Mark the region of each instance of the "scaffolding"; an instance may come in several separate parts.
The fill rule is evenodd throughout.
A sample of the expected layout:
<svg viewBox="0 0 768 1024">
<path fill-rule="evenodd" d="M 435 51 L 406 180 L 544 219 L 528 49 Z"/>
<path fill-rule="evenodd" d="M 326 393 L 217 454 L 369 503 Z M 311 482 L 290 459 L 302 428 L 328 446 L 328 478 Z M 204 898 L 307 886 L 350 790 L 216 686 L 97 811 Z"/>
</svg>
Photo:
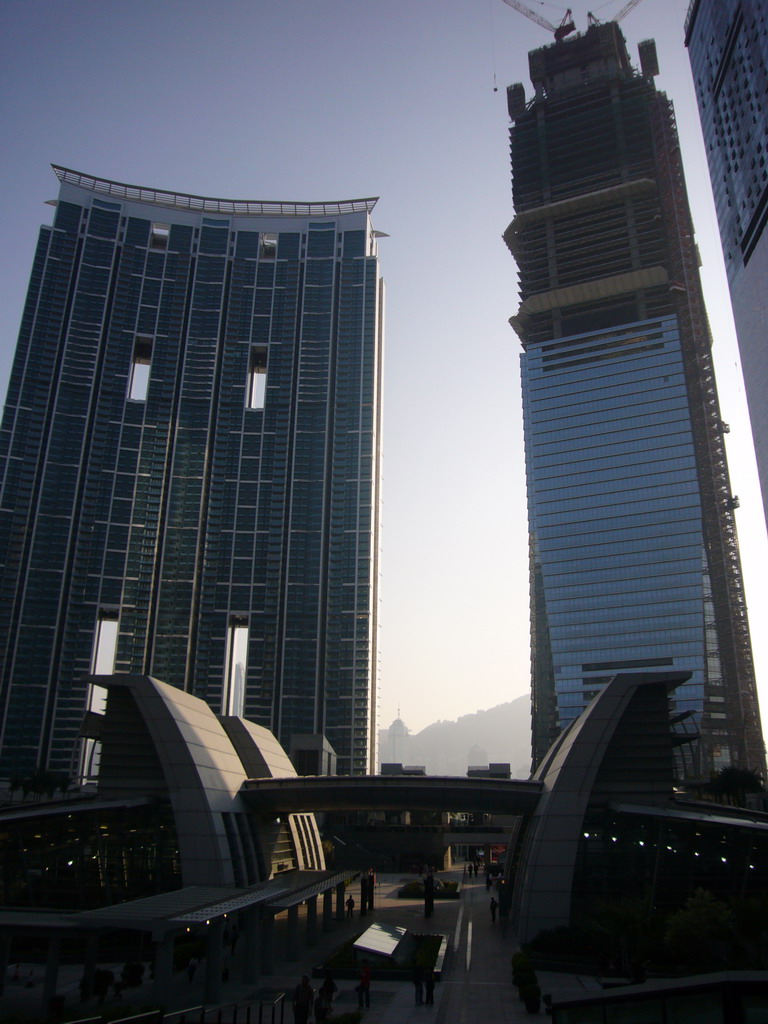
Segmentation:
<svg viewBox="0 0 768 1024">
<path fill-rule="evenodd" d="M 651 107 L 651 123 L 657 166 L 657 177 L 663 220 L 667 234 L 670 287 L 679 325 L 702 505 L 702 519 L 723 684 L 724 702 L 718 703 L 716 713 L 726 715 L 720 722 L 731 744 L 743 737 L 742 749 L 731 750 L 734 766 L 750 769 L 765 777 L 766 767 L 745 596 L 734 513 L 737 502 L 731 491 L 719 403 L 712 359 L 710 334 L 698 269 L 698 258 L 686 190 L 672 103 L 663 94 L 657 93 Z M 702 741 L 711 748 L 717 743 L 713 719 L 707 720 L 714 710 L 705 702 Z"/>
</svg>

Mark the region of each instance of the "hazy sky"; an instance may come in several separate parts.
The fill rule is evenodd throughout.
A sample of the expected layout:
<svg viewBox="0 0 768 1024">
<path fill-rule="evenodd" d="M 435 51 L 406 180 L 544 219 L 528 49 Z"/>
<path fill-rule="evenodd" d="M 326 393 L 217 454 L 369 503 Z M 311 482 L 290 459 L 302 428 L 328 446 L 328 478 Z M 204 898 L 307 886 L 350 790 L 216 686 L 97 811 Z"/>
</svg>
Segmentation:
<svg viewBox="0 0 768 1024">
<path fill-rule="evenodd" d="M 128 183 L 217 197 L 270 200 L 333 200 L 379 196 L 373 225 L 391 236 L 380 243 L 381 268 L 387 283 L 381 722 L 388 726 L 399 710 L 411 730 L 511 700 L 529 690 L 528 564 L 518 342 L 507 321 L 517 308 L 516 270 L 501 237 L 512 216 L 505 85 L 527 79 L 527 50 L 550 43 L 549 33 L 497 0 L 4 0 L 0 4 L 0 111 L 4 143 L 0 161 L 0 392 L 4 395 L 39 224 L 50 221 L 57 183 L 49 163 Z M 734 489 L 742 501 L 738 520 L 764 714 L 768 718 L 768 642 L 763 574 L 768 566 L 768 551 L 730 310 L 682 27 L 689 0 L 645 0 L 621 23 L 635 60 L 640 39 L 656 37 L 662 73 L 657 82 L 675 101 L 703 267 L 724 419 L 730 423 L 729 452 Z M 585 29 L 587 9 L 606 21 L 624 4 L 571 0 L 577 27 Z M 532 3 L 550 21 L 559 21 L 565 6 Z"/>
</svg>

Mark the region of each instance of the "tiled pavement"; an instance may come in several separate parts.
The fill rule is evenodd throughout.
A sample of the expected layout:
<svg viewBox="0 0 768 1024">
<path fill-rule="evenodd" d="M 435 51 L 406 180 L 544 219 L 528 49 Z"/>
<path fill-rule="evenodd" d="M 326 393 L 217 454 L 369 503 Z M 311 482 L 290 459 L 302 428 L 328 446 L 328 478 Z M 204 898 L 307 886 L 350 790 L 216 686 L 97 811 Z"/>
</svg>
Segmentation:
<svg viewBox="0 0 768 1024">
<path fill-rule="evenodd" d="M 509 1024 L 531 1020 L 512 983 L 510 959 L 518 945 L 511 931 L 504 936 L 500 922 L 492 923 L 484 878 L 463 882 L 461 900 L 435 901 L 434 915 L 426 922 L 421 901 L 398 899 L 396 890 L 407 880 L 399 875 L 379 875 L 374 912 L 366 918 L 335 922 L 331 931 L 320 934 L 317 946 L 301 949 L 299 961 L 288 963 L 275 956 L 274 972 L 261 977 L 257 985 L 240 984 L 241 942 L 223 992 L 221 1016 L 214 1012 L 208 1020 L 231 1021 L 237 1004 L 239 1021 L 245 1021 L 244 1007 L 254 1004 L 259 989 L 288 992 L 285 1021 L 291 1024 L 290 994 L 302 974 L 308 973 L 346 939 L 374 921 L 403 925 L 413 931 L 444 932 L 450 939 L 442 980 L 436 985 L 434 1006 L 415 1005 L 413 983 L 379 981 L 373 976 L 370 1007 L 365 1014 L 365 1024 Z M 43 966 L 34 967 L 36 983 L 32 990 L 11 979 L 16 965 L 12 965 L 0 1006 L 4 1012 L 37 1013 L 40 1009 Z M 191 985 L 182 971 L 173 977 L 172 1009 L 196 1006 L 202 1001 L 204 962 Z M 540 972 L 539 979 L 543 992 L 557 993 L 598 987 L 594 979 Z M 69 1009 L 78 1005 L 81 968 L 62 967 L 58 989 Z M 337 980 L 339 990 L 333 1006 L 337 1014 L 358 1006 L 353 980 Z M 151 988 L 148 980 L 139 988 L 126 991 L 126 1002 L 137 1008 L 150 1002 Z M 99 1012 L 94 1000 L 82 1005 L 82 1017 L 94 1016 Z M 275 949 L 284 949 L 280 918 L 275 933 Z M 460 880 L 461 871 L 440 876 Z M 22 965 L 20 976 L 26 978 L 31 967 Z M 108 964 L 116 975 L 122 965 Z"/>
</svg>

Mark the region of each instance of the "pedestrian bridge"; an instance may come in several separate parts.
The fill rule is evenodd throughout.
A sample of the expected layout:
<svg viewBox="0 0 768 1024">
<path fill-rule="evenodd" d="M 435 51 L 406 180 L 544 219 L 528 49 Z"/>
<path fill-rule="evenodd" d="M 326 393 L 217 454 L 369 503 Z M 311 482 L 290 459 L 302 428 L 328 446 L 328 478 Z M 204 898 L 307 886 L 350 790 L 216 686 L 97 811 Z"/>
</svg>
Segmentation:
<svg viewBox="0 0 768 1024">
<path fill-rule="evenodd" d="M 262 814 L 331 811 L 378 810 L 422 810 L 522 815 L 531 813 L 536 809 L 542 790 L 541 781 L 431 776 L 302 776 L 250 779 L 241 786 L 240 795 L 254 812 Z"/>
</svg>

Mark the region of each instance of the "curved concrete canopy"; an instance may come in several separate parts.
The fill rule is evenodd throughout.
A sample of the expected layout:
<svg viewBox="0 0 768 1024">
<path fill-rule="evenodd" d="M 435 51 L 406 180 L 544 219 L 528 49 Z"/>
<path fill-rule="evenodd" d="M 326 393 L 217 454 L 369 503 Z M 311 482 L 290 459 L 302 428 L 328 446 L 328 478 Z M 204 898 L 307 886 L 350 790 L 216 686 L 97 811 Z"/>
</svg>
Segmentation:
<svg viewBox="0 0 768 1024">
<path fill-rule="evenodd" d="M 589 806 L 603 805 L 615 799 L 632 799 L 649 805 L 664 804 L 672 797 L 674 780 L 673 737 L 670 727 L 669 694 L 691 677 L 688 671 L 630 672 L 615 675 L 576 721 L 555 741 L 535 774 L 542 786 L 541 798 L 529 822 L 515 881 L 514 898 L 515 927 L 520 941 L 528 941 L 540 931 L 569 924 L 574 872 L 584 816 Z"/>
<path fill-rule="evenodd" d="M 297 867 L 325 868 L 319 833 L 314 818 L 298 821 L 286 811 L 287 820 L 277 829 L 251 829 L 240 792 L 249 772 L 286 777 L 296 771 L 275 737 L 262 726 L 230 716 L 218 718 L 203 700 L 149 676 L 118 674 L 90 676 L 89 682 L 108 691 L 106 714 L 89 717 L 83 729 L 97 726 L 102 747 L 98 790 L 100 798 L 117 799 L 143 793 L 171 803 L 178 841 L 184 885 L 243 885 L 264 880 L 272 871 L 272 848 L 286 838 L 290 851 L 279 859 L 294 860 Z M 258 832 L 263 849 L 255 849 L 254 837 Z"/>
</svg>

